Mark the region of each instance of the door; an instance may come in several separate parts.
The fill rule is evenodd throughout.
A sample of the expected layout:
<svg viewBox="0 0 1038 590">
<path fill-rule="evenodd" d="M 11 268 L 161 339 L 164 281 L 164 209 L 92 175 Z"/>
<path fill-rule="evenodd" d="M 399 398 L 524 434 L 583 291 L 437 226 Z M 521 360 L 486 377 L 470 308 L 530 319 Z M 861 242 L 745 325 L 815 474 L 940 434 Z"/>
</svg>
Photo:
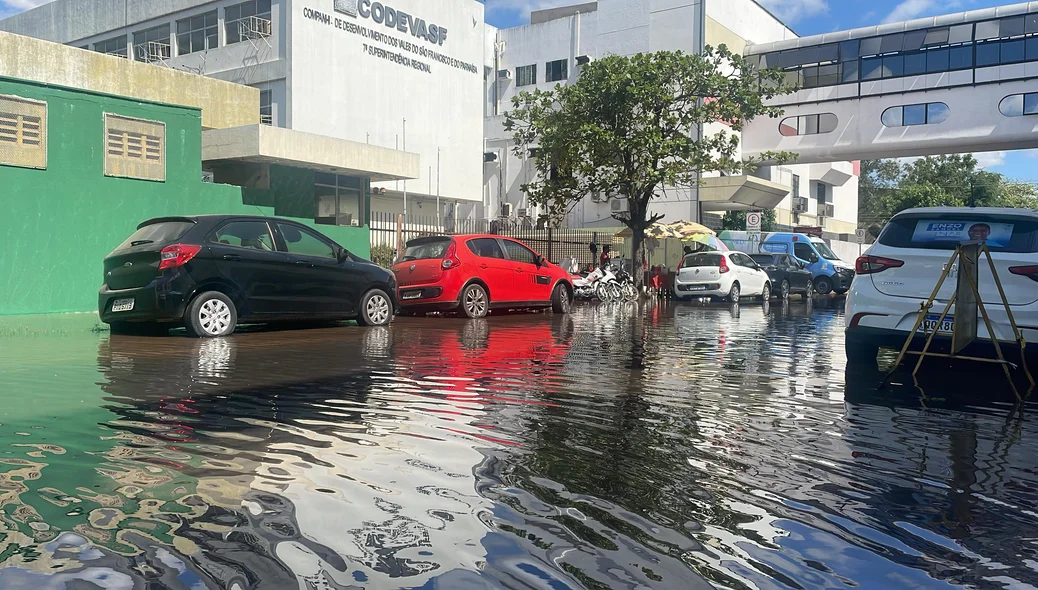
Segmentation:
<svg viewBox="0 0 1038 590">
<path fill-rule="evenodd" d="M 290 258 L 295 279 L 290 289 L 296 311 L 309 315 L 345 315 L 354 313 L 363 277 L 351 270 L 352 262 L 340 262 L 338 256 L 339 248 L 326 238 L 311 229 L 291 223 L 278 222 L 277 226 L 285 250 Z"/>
<path fill-rule="evenodd" d="M 756 270 L 757 264 L 745 254 L 737 253 L 730 256 L 738 268 L 739 278 L 743 293 L 749 295 L 759 295 L 762 293 L 764 284 L 767 276 L 765 272 Z"/>
<path fill-rule="evenodd" d="M 787 276 L 792 289 L 797 290 L 801 290 L 806 289 L 807 284 L 811 278 L 811 273 L 803 268 L 803 265 L 790 255 L 781 255 L 781 262 L 782 266 L 787 269 Z"/>
<path fill-rule="evenodd" d="M 245 298 L 249 313 L 260 315 L 280 314 L 291 311 L 290 286 L 294 279 L 293 270 L 285 254 L 276 250 L 273 232 L 266 222 L 254 220 L 228 222 L 211 233 L 208 239 L 208 246 L 220 274 L 235 285 Z"/>
<path fill-rule="evenodd" d="M 516 291 L 515 287 L 516 275 L 513 264 L 506 256 L 498 240 L 493 238 L 478 238 L 467 241 L 466 246 L 471 253 L 477 257 L 475 262 L 478 276 L 488 285 L 491 301 L 516 301 Z"/>
<path fill-rule="evenodd" d="M 537 256 L 534 252 L 521 243 L 508 239 L 501 239 L 514 272 L 514 289 L 516 300 L 526 302 L 545 302 L 550 301 L 551 287 L 551 277 L 547 270 L 541 268 L 536 264 Z"/>
<path fill-rule="evenodd" d="M 820 260 L 814 249 L 809 243 L 803 242 L 796 242 L 794 245 L 794 256 L 802 262 L 803 262 L 806 268 L 814 274 L 815 272 L 815 264 Z"/>
</svg>

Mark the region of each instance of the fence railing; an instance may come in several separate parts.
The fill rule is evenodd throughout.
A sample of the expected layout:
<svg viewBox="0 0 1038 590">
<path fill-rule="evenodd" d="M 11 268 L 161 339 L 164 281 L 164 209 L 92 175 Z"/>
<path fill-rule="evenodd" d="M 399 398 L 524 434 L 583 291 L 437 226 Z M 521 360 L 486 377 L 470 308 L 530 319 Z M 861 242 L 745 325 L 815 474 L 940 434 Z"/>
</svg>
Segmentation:
<svg viewBox="0 0 1038 590">
<path fill-rule="evenodd" d="M 557 265 L 574 261 L 582 267 L 598 264 L 598 255 L 591 251 L 590 244 L 597 244 L 599 254 L 603 245 L 609 244 L 615 256 L 630 259 L 625 249 L 626 241 L 610 232 L 601 232 L 585 229 L 564 229 L 552 228 L 538 229 L 533 225 L 512 220 L 452 219 L 410 215 L 400 226 L 403 244 L 417 238 L 438 235 L 461 235 L 482 234 L 508 237 L 521 241 Z M 398 244 L 398 214 L 372 211 L 370 225 L 373 256 L 379 251 L 385 257 L 390 249 L 394 255 Z"/>
</svg>

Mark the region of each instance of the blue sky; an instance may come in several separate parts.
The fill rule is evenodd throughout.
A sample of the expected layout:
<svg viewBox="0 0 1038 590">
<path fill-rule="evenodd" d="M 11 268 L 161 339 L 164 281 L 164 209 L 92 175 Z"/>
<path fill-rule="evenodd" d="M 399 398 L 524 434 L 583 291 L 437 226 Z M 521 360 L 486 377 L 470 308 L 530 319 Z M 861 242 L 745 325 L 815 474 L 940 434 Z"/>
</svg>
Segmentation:
<svg viewBox="0 0 1038 590">
<path fill-rule="evenodd" d="M 870 25 L 1013 3 L 1017 0 L 758 0 L 802 36 Z M 578 3 L 585 0 L 484 0 L 487 7 L 487 22 L 499 27 L 507 27 L 527 23 L 531 10 Z M 976 155 L 982 164 L 989 169 L 1017 179 L 1038 181 L 1038 150 L 1023 152 L 996 152 Z M 0 18 L 46 3 L 50 0 L 0 0 Z"/>
</svg>

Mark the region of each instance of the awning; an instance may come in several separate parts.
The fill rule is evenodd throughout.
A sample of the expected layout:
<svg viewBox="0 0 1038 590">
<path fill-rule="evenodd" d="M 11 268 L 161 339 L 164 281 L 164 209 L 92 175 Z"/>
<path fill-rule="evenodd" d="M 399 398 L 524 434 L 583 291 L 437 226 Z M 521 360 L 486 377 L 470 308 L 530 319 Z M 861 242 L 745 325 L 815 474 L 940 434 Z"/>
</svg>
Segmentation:
<svg viewBox="0 0 1038 590">
<path fill-rule="evenodd" d="M 202 140 L 202 159 L 207 165 L 228 162 L 246 162 L 260 164 L 278 164 L 346 175 L 368 176 L 373 181 L 385 181 L 415 179 L 419 177 L 420 159 L 418 154 L 266 125 L 252 125 L 234 128 L 204 130 Z"/>
<path fill-rule="evenodd" d="M 704 211 L 759 210 L 774 209 L 793 190 L 788 186 L 751 176 L 704 177 L 699 188 L 699 196 Z"/>
</svg>

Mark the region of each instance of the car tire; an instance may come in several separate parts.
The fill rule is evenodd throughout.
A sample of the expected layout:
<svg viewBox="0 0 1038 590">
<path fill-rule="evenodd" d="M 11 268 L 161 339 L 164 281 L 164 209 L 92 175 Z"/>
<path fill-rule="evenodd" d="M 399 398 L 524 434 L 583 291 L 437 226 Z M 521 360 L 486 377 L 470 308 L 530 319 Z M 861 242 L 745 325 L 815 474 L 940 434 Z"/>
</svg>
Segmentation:
<svg viewBox="0 0 1038 590">
<path fill-rule="evenodd" d="M 471 319 L 479 319 L 487 316 L 489 309 L 489 297 L 486 290 L 480 284 L 471 284 L 464 289 L 461 299 L 460 311 L 467 317 Z"/>
<path fill-rule="evenodd" d="M 834 292 L 838 295 L 843 295 L 847 293 L 848 291 L 848 289 L 836 289 Z"/>
<path fill-rule="evenodd" d="M 572 300 L 568 290 L 563 283 L 558 283 L 553 291 L 552 300 L 552 311 L 557 314 L 568 314 L 570 311 Z"/>
<path fill-rule="evenodd" d="M 726 301 L 733 304 L 738 304 L 740 299 L 741 293 L 741 288 L 738 282 L 734 282 L 731 287 L 728 296 L 726 297 Z"/>
<path fill-rule="evenodd" d="M 228 296 L 215 290 L 199 294 L 191 301 L 185 314 L 185 326 L 189 335 L 199 338 L 214 338 L 228 336 L 234 332 L 237 324 L 237 314 L 235 306 Z"/>
<path fill-rule="evenodd" d="M 833 285 L 832 280 L 827 277 L 822 277 L 814 283 L 814 287 L 816 292 L 821 295 L 828 295 L 832 293 L 832 289 Z"/>
<path fill-rule="evenodd" d="M 362 297 L 357 322 L 363 326 L 385 326 L 391 323 L 394 315 L 393 303 L 390 297 L 385 291 L 376 288 L 369 291 Z"/>
<path fill-rule="evenodd" d="M 790 292 L 790 284 L 788 280 L 783 280 L 780 285 L 779 289 L 778 294 L 779 299 L 784 300 L 788 300 Z"/>
<path fill-rule="evenodd" d="M 766 282 L 763 288 L 761 296 L 760 298 L 762 302 L 766 302 L 770 301 L 771 295 L 771 284 Z"/>
<path fill-rule="evenodd" d="M 871 340 L 864 338 L 854 337 L 849 335 L 845 337 L 845 351 L 848 363 L 861 367 L 865 366 L 872 367 L 879 365 L 877 359 L 880 347 L 879 344 Z"/>
<path fill-rule="evenodd" d="M 806 288 L 803 294 L 803 300 L 806 301 L 812 298 L 814 293 L 814 284 L 812 280 L 807 280 Z"/>
</svg>

